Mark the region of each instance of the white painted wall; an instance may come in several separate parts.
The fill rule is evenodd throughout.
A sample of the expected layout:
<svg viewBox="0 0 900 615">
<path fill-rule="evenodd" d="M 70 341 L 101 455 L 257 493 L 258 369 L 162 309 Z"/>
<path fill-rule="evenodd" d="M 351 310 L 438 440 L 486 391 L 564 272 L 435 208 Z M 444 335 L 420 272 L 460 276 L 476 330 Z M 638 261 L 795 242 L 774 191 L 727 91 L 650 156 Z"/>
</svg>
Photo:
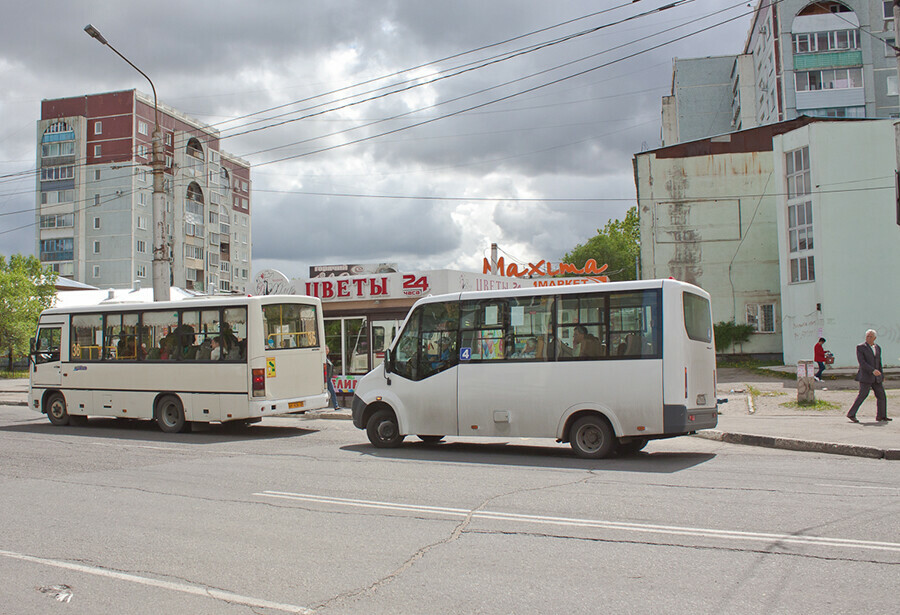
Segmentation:
<svg viewBox="0 0 900 615">
<path fill-rule="evenodd" d="M 878 330 L 878 343 L 882 346 L 885 365 L 900 365 L 900 227 L 897 222 L 894 180 L 897 165 L 895 132 L 892 120 L 861 121 L 817 122 L 776 137 L 774 167 L 780 195 L 777 200 L 778 242 L 783 317 L 782 332 L 785 364 L 812 359 L 813 347 L 819 336 L 827 338 L 826 348 L 834 353 L 836 366 L 856 366 L 855 346 L 863 341 L 866 328 Z M 786 234 L 787 214 L 784 153 L 808 145 L 810 150 L 816 278 L 814 282 L 790 284 L 788 243 Z"/>
</svg>

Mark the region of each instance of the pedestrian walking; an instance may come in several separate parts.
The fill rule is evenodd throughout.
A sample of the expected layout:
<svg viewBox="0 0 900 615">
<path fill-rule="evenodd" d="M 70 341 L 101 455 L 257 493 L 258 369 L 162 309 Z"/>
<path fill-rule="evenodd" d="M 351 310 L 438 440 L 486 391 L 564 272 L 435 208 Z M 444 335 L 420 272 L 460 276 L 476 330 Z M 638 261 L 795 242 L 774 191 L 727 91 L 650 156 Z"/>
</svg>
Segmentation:
<svg viewBox="0 0 900 615">
<path fill-rule="evenodd" d="M 327 387 L 330 397 L 331 404 L 334 410 L 340 410 L 340 406 L 338 403 L 333 383 L 334 370 L 334 366 L 329 357 L 330 351 L 329 347 L 326 344 L 325 348 L 326 354 L 326 371 Z"/>
<path fill-rule="evenodd" d="M 814 348 L 814 361 L 818 364 L 818 369 L 815 375 L 815 381 L 821 381 L 823 373 L 826 368 L 826 352 L 823 345 L 826 341 L 825 337 L 820 337 Z"/>
<path fill-rule="evenodd" d="M 867 397 L 870 390 L 874 391 L 876 398 L 876 421 L 881 422 L 892 421 L 887 417 L 886 404 L 886 397 L 883 385 L 883 371 L 881 353 L 881 347 L 874 343 L 877 336 L 876 330 L 870 329 L 866 331 L 865 343 L 859 344 L 856 348 L 859 369 L 855 378 L 859 383 L 859 393 L 852 405 L 847 415 L 848 419 L 854 423 L 858 423 L 856 416 L 858 409 Z"/>
</svg>

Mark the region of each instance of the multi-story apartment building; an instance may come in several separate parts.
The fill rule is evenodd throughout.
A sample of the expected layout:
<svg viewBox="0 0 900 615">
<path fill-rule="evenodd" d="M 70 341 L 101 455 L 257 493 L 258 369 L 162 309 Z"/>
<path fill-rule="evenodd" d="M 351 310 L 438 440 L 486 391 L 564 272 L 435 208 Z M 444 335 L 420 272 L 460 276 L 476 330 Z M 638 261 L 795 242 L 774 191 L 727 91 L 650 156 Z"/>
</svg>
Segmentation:
<svg viewBox="0 0 900 615">
<path fill-rule="evenodd" d="M 900 103 L 892 5 L 891 0 L 758 0 L 743 54 L 713 58 L 676 59 L 671 95 L 663 99 L 663 145 L 668 145 L 806 116 L 824 117 L 883 118 L 900 116 Z M 732 116 L 728 119 L 721 109 L 730 106 Z"/>
<path fill-rule="evenodd" d="M 155 117 L 153 99 L 135 90 L 122 91 L 43 101 L 37 132 L 37 166 L 36 241 L 39 258 L 62 276 L 99 287 L 130 287 L 137 281 L 152 286 L 153 231 L 151 151 Z M 159 121 L 163 136 L 165 160 L 166 225 L 173 285 L 205 292 L 247 292 L 251 270 L 250 241 L 250 167 L 248 162 L 220 150 L 219 131 L 164 105 L 159 105 Z"/>
</svg>

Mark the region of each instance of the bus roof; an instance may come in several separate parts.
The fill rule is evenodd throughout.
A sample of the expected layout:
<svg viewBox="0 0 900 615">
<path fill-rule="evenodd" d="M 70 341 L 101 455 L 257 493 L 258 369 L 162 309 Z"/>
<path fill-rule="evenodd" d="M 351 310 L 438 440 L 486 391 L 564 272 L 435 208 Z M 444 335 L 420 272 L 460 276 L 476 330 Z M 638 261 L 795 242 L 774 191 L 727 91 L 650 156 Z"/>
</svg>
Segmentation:
<svg viewBox="0 0 900 615">
<path fill-rule="evenodd" d="M 206 307 L 224 307 L 248 305 L 254 303 L 268 304 L 273 303 L 298 303 L 312 305 L 320 305 L 320 299 L 305 295 L 261 295 L 255 296 L 230 295 L 226 296 L 208 296 L 188 297 L 180 300 L 163 302 L 141 301 L 127 301 L 115 300 L 107 302 L 103 301 L 96 304 L 67 307 L 50 308 L 43 311 L 41 315 L 60 315 L 74 313 L 120 312 L 148 311 L 174 309 L 200 309 Z"/>
<path fill-rule="evenodd" d="M 672 279 L 650 279 L 644 280 L 609 282 L 602 282 L 594 284 L 582 284 L 524 287 L 494 290 L 465 291 L 425 297 L 419 300 L 416 304 L 435 302 L 459 300 L 472 300 L 508 297 L 537 296 L 551 294 L 559 295 L 578 294 L 588 292 L 613 292 L 663 288 L 667 286 L 678 286 L 709 298 L 708 293 L 699 287 L 689 283 Z M 566 278 L 555 278 L 547 281 L 559 282 Z"/>
</svg>

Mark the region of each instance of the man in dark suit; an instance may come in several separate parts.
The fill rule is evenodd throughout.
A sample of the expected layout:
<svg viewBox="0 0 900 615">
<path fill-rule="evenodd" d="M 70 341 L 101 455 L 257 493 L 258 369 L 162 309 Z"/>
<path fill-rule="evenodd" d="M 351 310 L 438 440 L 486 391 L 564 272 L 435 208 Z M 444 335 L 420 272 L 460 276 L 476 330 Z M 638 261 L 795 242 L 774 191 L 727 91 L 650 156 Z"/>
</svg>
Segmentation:
<svg viewBox="0 0 900 615">
<path fill-rule="evenodd" d="M 859 369 L 855 378 L 859 383 L 859 393 L 852 405 L 847 415 L 851 422 L 858 423 L 856 416 L 859 407 L 868 396 L 870 389 L 876 394 L 876 421 L 883 422 L 890 421 L 886 413 L 886 398 L 883 386 L 883 371 L 881 353 L 881 348 L 875 342 L 877 332 L 871 329 L 866 332 L 866 342 L 859 344 L 856 348 Z"/>
</svg>

